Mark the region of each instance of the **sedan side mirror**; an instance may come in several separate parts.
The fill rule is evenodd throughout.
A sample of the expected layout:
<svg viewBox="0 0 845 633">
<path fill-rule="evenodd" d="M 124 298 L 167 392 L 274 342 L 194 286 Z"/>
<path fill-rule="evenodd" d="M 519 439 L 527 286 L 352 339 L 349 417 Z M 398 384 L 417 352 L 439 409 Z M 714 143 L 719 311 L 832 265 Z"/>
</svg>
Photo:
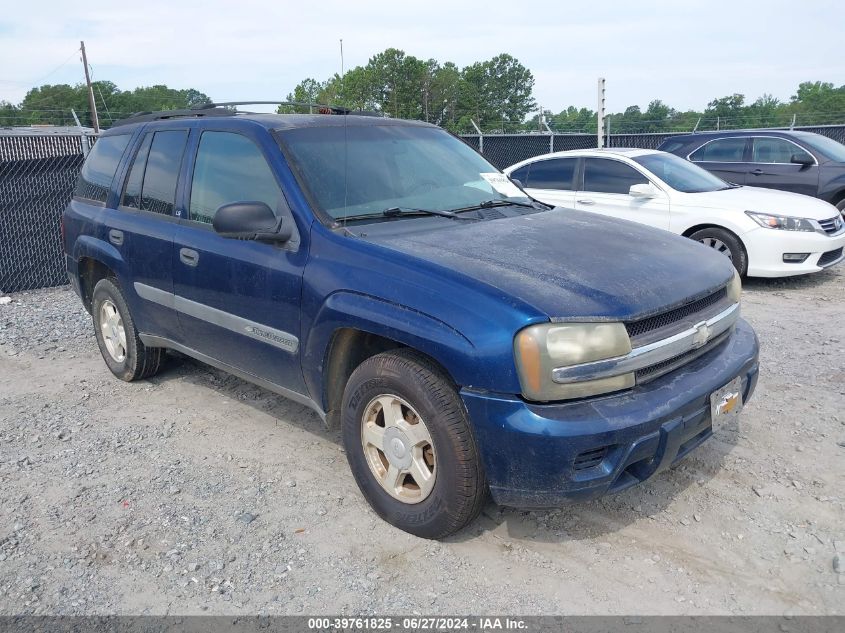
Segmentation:
<svg viewBox="0 0 845 633">
<path fill-rule="evenodd" d="M 630 186 L 629 194 L 633 197 L 646 199 L 650 198 L 654 198 L 658 196 L 658 190 L 650 183 L 641 183 Z"/>
<path fill-rule="evenodd" d="M 268 205 L 262 202 L 252 201 L 245 201 L 226 204 L 218 208 L 214 216 L 212 225 L 216 233 L 224 237 L 239 239 L 268 240 L 283 242 L 289 240 L 292 234 L 292 228 L 288 225 L 284 225 L 282 220 L 276 217 Z"/>
<path fill-rule="evenodd" d="M 791 157 L 790 162 L 794 164 L 798 164 L 804 166 L 808 166 L 814 164 L 814 159 L 807 154 L 793 154 Z"/>
</svg>

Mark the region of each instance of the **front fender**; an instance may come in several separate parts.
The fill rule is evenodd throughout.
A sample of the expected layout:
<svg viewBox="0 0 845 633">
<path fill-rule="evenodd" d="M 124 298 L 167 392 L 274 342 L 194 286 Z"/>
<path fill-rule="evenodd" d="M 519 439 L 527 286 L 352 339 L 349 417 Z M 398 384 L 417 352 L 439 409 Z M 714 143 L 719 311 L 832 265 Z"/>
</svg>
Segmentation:
<svg viewBox="0 0 845 633">
<path fill-rule="evenodd" d="M 302 361 L 304 377 L 309 390 L 313 397 L 322 401 L 325 397 L 322 383 L 327 350 L 336 331 L 345 328 L 352 328 L 390 339 L 429 355 L 442 365 L 460 386 L 471 386 L 472 373 L 467 361 L 475 355 L 475 347 L 469 339 L 449 325 L 435 317 L 377 297 L 352 291 L 337 291 L 326 298 L 315 317 L 305 344 Z"/>
</svg>

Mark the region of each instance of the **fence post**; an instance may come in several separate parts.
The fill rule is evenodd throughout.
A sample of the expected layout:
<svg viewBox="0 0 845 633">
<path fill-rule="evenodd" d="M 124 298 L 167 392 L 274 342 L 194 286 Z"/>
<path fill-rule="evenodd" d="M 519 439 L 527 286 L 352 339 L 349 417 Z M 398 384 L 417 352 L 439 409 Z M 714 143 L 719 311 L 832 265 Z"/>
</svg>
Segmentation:
<svg viewBox="0 0 845 633">
<path fill-rule="evenodd" d="M 541 119 L 543 125 L 549 134 L 549 153 L 554 153 L 554 132 L 546 122 L 545 120 Z"/>
<path fill-rule="evenodd" d="M 479 136 L 479 153 L 483 153 L 483 134 L 481 130 L 474 120 L 470 119 L 471 123 L 477 132 Z"/>
<path fill-rule="evenodd" d="M 793 113 L 793 116 L 792 121 L 790 126 L 790 130 L 794 130 L 795 125 L 796 123 L 797 113 Z"/>
</svg>

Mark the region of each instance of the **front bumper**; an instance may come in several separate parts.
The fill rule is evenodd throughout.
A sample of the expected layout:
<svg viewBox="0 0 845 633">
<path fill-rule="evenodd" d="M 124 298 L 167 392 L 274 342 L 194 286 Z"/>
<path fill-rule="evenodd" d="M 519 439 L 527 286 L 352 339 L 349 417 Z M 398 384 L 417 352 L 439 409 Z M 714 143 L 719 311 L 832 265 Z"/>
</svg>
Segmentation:
<svg viewBox="0 0 845 633">
<path fill-rule="evenodd" d="M 739 375 L 742 379 L 743 400 L 747 401 L 752 395 L 758 376 L 758 341 L 752 328 L 741 319 L 729 339 L 694 361 L 653 381 L 620 394 L 564 403 L 542 404 L 528 403 L 518 397 L 462 390 L 461 394 L 476 433 L 492 495 L 498 504 L 522 508 L 557 506 L 571 501 L 584 500 L 623 490 L 674 464 L 712 435 L 709 395 Z"/>
<path fill-rule="evenodd" d="M 816 272 L 840 262 L 841 258 L 819 265 L 819 261 L 825 254 L 841 248 L 845 245 L 845 232 L 835 236 L 828 236 L 817 233 L 785 231 L 762 228 L 756 228 L 744 235 L 743 239 L 748 255 L 748 266 L 747 275 L 754 277 L 778 277 L 799 275 Z M 803 263 L 783 263 L 783 253 L 810 253 Z"/>
</svg>

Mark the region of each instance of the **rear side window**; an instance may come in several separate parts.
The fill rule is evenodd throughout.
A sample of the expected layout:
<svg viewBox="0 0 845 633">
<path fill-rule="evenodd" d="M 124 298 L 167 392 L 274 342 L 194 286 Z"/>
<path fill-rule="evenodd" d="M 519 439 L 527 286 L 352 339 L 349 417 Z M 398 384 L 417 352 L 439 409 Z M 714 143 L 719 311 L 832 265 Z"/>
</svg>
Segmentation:
<svg viewBox="0 0 845 633">
<path fill-rule="evenodd" d="M 75 196 L 94 201 L 105 203 L 118 165 L 130 139 L 129 134 L 102 137 L 96 142 L 82 168 L 75 190 Z"/>
<path fill-rule="evenodd" d="M 132 166 L 123 191 L 121 202 L 122 206 L 140 209 L 143 180 L 148 156 L 153 134 L 151 133 L 146 135 L 133 161 Z"/>
<path fill-rule="evenodd" d="M 528 188 L 560 190 L 569 191 L 573 189 L 573 181 L 577 160 L 573 158 L 566 159 L 552 159 L 535 162 L 530 165 L 526 180 L 523 180 L 523 185 Z"/>
<path fill-rule="evenodd" d="M 637 184 L 648 184 L 648 178 L 635 169 L 619 161 L 597 158 L 587 158 L 585 162 L 584 175 L 584 191 L 589 192 L 623 194 L 628 194 L 631 186 Z"/>
<path fill-rule="evenodd" d="M 752 162 L 759 163 L 772 163 L 787 164 L 791 163 L 792 156 L 797 155 L 806 160 L 814 161 L 813 157 L 802 148 L 791 142 L 780 138 L 758 137 L 753 139 Z"/>
<path fill-rule="evenodd" d="M 208 131 L 202 134 L 197 154 L 191 188 L 190 219 L 204 223 L 211 223 L 218 208 L 228 203 L 250 201 L 266 203 L 274 212 L 278 212 L 282 201 L 282 194 L 271 169 L 259 147 L 245 136 L 236 133 Z"/>
<path fill-rule="evenodd" d="M 165 215 L 172 215 L 175 201 L 176 187 L 183 154 L 185 149 L 188 132 L 180 130 L 155 132 L 151 142 L 144 172 L 140 201 L 140 209 Z"/>
<path fill-rule="evenodd" d="M 743 162 L 744 155 L 746 144 L 746 139 L 742 137 L 728 138 L 716 140 L 706 144 L 698 149 L 690 155 L 690 159 L 695 162 Z"/>
</svg>

